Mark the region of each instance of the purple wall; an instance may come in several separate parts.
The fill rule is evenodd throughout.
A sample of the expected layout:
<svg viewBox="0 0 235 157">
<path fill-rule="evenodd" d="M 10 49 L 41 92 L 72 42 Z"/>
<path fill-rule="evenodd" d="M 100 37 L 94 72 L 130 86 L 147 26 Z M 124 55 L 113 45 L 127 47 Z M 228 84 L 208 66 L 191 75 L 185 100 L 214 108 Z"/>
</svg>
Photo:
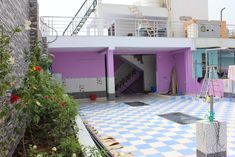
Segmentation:
<svg viewBox="0 0 235 157">
<path fill-rule="evenodd" d="M 175 53 L 173 53 L 173 57 L 175 62 L 174 63 L 176 68 L 176 72 L 178 84 L 178 88 L 177 90 L 182 93 L 186 93 L 186 68 L 185 53 L 187 52 L 183 51 L 178 51 Z"/>
<path fill-rule="evenodd" d="M 63 78 L 77 78 L 96 77 L 104 77 L 105 75 L 105 60 L 104 55 L 98 54 L 99 53 L 87 52 L 61 52 L 57 53 L 53 53 L 55 56 L 52 67 L 53 73 L 62 73 Z"/>
<path fill-rule="evenodd" d="M 193 69 L 192 53 L 193 52 L 189 49 L 187 49 L 185 53 L 185 59 L 186 65 L 185 63 L 186 73 L 186 92 L 189 94 L 194 93 L 198 93 L 198 91 L 196 91 L 197 88 L 202 89 L 200 88 L 201 86 L 197 81 L 196 79 L 193 79 L 192 69 Z"/>
<path fill-rule="evenodd" d="M 178 88 L 177 90 L 182 93 L 186 93 L 187 91 L 187 86 L 186 88 L 187 81 L 187 77 L 185 76 L 189 74 L 187 73 L 186 68 L 186 61 L 187 59 L 185 54 L 189 52 L 186 50 L 179 50 L 181 51 L 167 52 L 161 52 L 157 53 L 157 70 L 158 92 L 162 93 L 166 93 L 169 91 L 171 79 L 171 75 L 173 67 L 176 67 L 176 71 Z"/>
<path fill-rule="evenodd" d="M 108 77 L 114 77 L 114 57 L 113 53 L 114 55 L 114 50 L 108 50 L 106 59 L 107 63 L 107 73 Z"/>
<path fill-rule="evenodd" d="M 158 92 L 163 93 L 167 93 L 169 89 L 171 78 L 171 72 L 174 65 L 176 65 L 177 78 L 178 82 L 178 90 L 184 93 L 190 94 L 195 93 L 200 93 L 201 87 L 202 84 L 198 83 L 196 79 L 192 78 L 192 53 L 190 49 L 179 50 L 181 51 L 167 52 L 159 52 L 156 54 L 157 58 L 157 83 L 158 87 L 157 88 Z M 78 78 L 101 77 L 105 77 L 105 59 L 104 55 L 92 52 L 59 52 L 57 53 L 53 53 L 55 57 L 52 67 L 53 73 L 62 73 L 64 78 Z M 118 68 L 122 64 L 115 61 L 116 63 L 108 68 L 109 77 L 113 77 L 114 69 Z M 107 56 L 107 62 L 109 66 L 113 61 L 113 51 L 109 51 L 109 53 Z M 224 83 L 221 83 L 222 88 Z"/>
<path fill-rule="evenodd" d="M 161 52 L 157 53 L 157 82 L 157 89 L 159 93 L 167 93 L 169 90 L 169 88 L 171 80 L 171 72 L 174 65 L 174 60 L 172 54 L 168 52 Z"/>
</svg>

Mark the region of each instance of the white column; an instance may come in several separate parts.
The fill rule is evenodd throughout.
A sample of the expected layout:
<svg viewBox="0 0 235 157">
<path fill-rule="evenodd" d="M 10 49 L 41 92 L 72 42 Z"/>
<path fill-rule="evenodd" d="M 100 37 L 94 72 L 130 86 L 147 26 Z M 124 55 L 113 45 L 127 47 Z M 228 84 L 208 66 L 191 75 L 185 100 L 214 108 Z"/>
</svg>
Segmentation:
<svg viewBox="0 0 235 157">
<path fill-rule="evenodd" d="M 114 100 L 115 98 L 115 85 L 114 70 L 114 61 L 113 50 L 108 50 L 106 58 L 107 68 L 107 82 L 108 90 L 107 88 L 108 92 L 107 90 L 108 97 L 108 100 Z"/>
<path fill-rule="evenodd" d="M 196 126 L 196 131 L 197 151 L 197 157 L 213 156 L 226 157 L 227 155 L 227 127 L 225 122 L 198 122 Z"/>
</svg>

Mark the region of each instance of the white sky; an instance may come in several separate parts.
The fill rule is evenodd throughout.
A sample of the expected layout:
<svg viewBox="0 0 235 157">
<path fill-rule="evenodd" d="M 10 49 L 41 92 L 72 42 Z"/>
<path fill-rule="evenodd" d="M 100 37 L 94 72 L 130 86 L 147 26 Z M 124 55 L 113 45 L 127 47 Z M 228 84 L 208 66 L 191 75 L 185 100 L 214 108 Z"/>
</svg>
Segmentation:
<svg viewBox="0 0 235 157">
<path fill-rule="evenodd" d="M 40 14 L 42 16 L 74 16 L 74 15 L 80 7 L 81 5 L 85 0 L 39 0 Z M 212 20 L 219 20 L 220 18 L 220 11 L 223 7 L 227 7 L 226 8 L 223 13 L 223 19 L 228 21 L 226 22 L 230 24 L 235 24 L 235 0 L 209 0 L 209 18 Z M 102 2 L 114 3 L 131 4 L 136 0 L 103 0 Z"/>
</svg>

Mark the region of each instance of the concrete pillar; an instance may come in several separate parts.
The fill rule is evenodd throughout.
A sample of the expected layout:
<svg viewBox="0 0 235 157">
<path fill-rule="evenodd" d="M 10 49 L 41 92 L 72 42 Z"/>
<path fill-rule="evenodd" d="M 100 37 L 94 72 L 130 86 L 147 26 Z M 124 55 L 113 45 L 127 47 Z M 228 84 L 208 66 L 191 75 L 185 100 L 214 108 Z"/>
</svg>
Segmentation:
<svg viewBox="0 0 235 157">
<path fill-rule="evenodd" d="M 108 100 L 114 100 L 115 98 L 115 85 L 114 70 L 114 61 L 113 50 L 108 50 L 107 54 L 106 55 L 107 71 L 107 89 L 108 87 L 107 92 Z"/>
<path fill-rule="evenodd" d="M 205 122 L 198 122 L 196 126 L 196 131 L 197 151 L 197 157 L 226 157 L 227 155 L 227 134 L 226 123 L 224 122 L 207 122 L 203 121 Z"/>
</svg>

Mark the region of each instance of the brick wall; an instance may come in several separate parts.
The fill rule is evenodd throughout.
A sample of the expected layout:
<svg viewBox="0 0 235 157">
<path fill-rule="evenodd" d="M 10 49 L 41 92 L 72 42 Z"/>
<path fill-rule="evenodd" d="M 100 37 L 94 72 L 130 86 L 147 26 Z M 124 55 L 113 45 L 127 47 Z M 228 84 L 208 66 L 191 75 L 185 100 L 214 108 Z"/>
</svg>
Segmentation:
<svg viewBox="0 0 235 157">
<path fill-rule="evenodd" d="M 38 26 L 38 5 L 37 0 L 0 0 L 0 25 L 4 27 L 5 29 L 9 31 L 19 25 L 24 23 L 26 19 L 32 22 L 32 31 L 24 31 L 18 34 L 13 38 L 11 46 L 12 48 L 12 55 L 14 59 L 14 65 L 12 73 L 16 76 L 16 85 L 19 86 L 22 84 L 22 77 L 27 71 L 27 65 L 24 60 L 24 51 L 30 51 L 31 46 L 34 41 L 38 39 L 39 35 Z M 0 157 L 7 157 L 12 155 L 20 140 L 24 133 L 25 125 L 25 121 L 18 121 L 17 116 L 22 113 L 13 112 L 11 118 L 8 120 L 4 119 L 0 119 Z M 2 100 L 5 99 L 0 97 L 0 105 L 2 105 Z"/>
</svg>

